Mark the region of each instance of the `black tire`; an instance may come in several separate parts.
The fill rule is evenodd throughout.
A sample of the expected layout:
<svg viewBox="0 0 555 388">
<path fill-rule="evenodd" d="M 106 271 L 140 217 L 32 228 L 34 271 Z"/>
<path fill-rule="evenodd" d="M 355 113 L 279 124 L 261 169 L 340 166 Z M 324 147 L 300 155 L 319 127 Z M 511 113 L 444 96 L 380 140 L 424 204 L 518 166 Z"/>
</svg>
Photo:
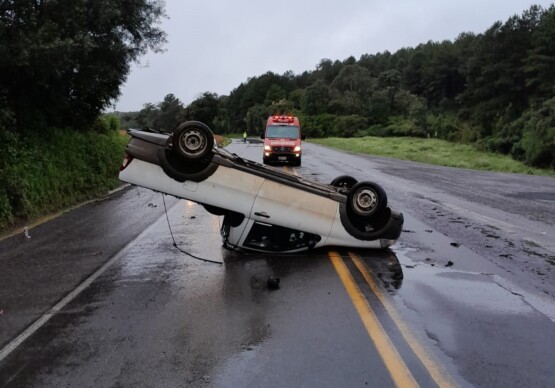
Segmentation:
<svg viewBox="0 0 555 388">
<path fill-rule="evenodd" d="M 367 181 L 361 182 L 354 185 L 349 192 L 347 198 L 347 204 L 351 211 L 355 214 L 366 218 L 376 214 L 380 214 L 387 206 L 387 196 L 384 190 L 378 184 Z"/>
<path fill-rule="evenodd" d="M 330 185 L 335 187 L 347 189 L 348 192 L 354 185 L 358 183 L 358 182 L 354 177 L 346 175 L 342 175 L 335 178 L 331 181 Z"/>
<path fill-rule="evenodd" d="M 196 162 L 186 162 L 169 149 L 159 149 L 157 153 L 159 164 L 167 175 L 179 182 L 183 182 L 188 180 L 196 182 L 200 182 L 211 176 L 218 169 L 218 164 L 211 162 L 209 158 Z"/>
<path fill-rule="evenodd" d="M 387 207 L 379 213 L 374 214 L 370 217 L 362 217 L 355 214 L 353 212 L 346 203 L 340 203 L 340 217 L 342 225 L 349 234 L 358 239 L 368 241 L 374 240 L 378 238 L 388 238 L 389 235 L 384 235 L 392 219 L 392 211 Z"/>
<path fill-rule="evenodd" d="M 300 157 L 296 159 L 293 164 L 294 166 L 299 167 L 301 166 L 301 159 Z"/>
<path fill-rule="evenodd" d="M 196 121 L 189 121 L 179 125 L 179 126 L 173 134 L 172 140 L 174 152 L 182 159 L 188 161 L 197 161 L 204 160 L 212 154 L 214 143 L 214 137 L 209 127 L 203 123 Z"/>
</svg>

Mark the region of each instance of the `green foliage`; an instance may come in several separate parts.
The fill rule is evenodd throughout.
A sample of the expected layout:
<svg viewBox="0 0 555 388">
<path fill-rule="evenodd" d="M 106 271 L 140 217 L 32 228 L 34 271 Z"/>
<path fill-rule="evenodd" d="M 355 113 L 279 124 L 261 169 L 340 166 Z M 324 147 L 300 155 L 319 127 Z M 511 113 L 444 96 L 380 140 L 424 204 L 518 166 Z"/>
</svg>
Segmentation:
<svg viewBox="0 0 555 388">
<path fill-rule="evenodd" d="M 286 99 L 285 98 L 285 91 L 281 86 L 275 84 L 271 85 L 266 94 L 265 101 L 264 100 L 265 105 L 269 105 L 275 102 Z"/>
<path fill-rule="evenodd" d="M 157 115 L 153 118 L 152 127 L 163 132 L 170 132 L 176 129 L 178 125 L 182 122 L 186 114 L 184 111 L 183 105 L 179 99 L 172 94 L 168 94 L 161 103 L 158 104 L 158 108 Z"/>
<path fill-rule="evenodd" d="M 53 129 L 48 134 L 30 133 L 25 137 L 14 132 L 0 131 L 0 229 L 10 226 L 17 220 L 26 220 L 48 212 L 53 212 L 114 188 L 118 185 L 118 170 L 127 138 L 116 131 L 109 131 L 103 134 L 92 132 L 78 132 L 66 129 Z"/>
<path fill-rule="evenodd" d="M 114 132 L 120 130 L 121 126 L 120 121 L 117 115 L 113 114 L 106 114 L 101 117 L 103 124 L 105 128 L 105 131 L 110 131 Z"/>
<path fill-rule="evenodd" d="M 337 116 L 332 114 L 327 113 L 323 113 L 315 116 L 301 115 L 300 114 L 299 119 L 301 122 L 303 133 L 309 138 L 318 138 L 328 136 L 332 134 L 336 127 L 336 122 Z"/>
<path fill-rule="evenodd" d="M 519 156 L 517 149 L 522 149 L 523 153 L 524 159 L 528 164 L 546 168 L 555 168 L 555 97 L 543 103 L 538 109 L 531 110 L 524 116 L 528 118 L 525 122 L 522 138 L 519 142 L 515 144 L 513 152 Z"/>
<path fill-rule="evenodd" d="M 555 175 L 555 170 L 543 170 L 531 168 L 523 163 L 512 159 L 508 156 L 480 151 L 471 145 L 463 144 L 456 144 L 438 139 L 429 139 L 406 137 L 364 137 L 360 138 L 338 138 L 312 139 L 308 141 L 352 152 L 391 157 L 431 164 L 446 166 L 481 170 L 530 174 Z"/>
<path fill-rule="evenodd" d="M 259 104 L 255 105 L 248 110 L 246 115 L 245 122 L 247 129 L 248 134 L 259 134 L 263 132 L 265 127 L 266 121 L 269 115 L 268 108 L 263 105 Z"/>
<path fill-rule="evenodd" d="M 552 146 L 554 113 L 549 104 L 555 92 L 555 4 L 547 8 L 532 6 L 521 14 L 510 17 L 506 22 L 496 22 L 482 34 L 462 33 L 454 41 L 428 42 L 413 48 L 403 48 L 394 53 L 363 54 L 358 60 L 352 56 L 343 60 L 322 59 L 315 70 L 296 75 L 289 71 L 281 75 L 270 72 L 250 78 L 227 95 L 213 100 L 207 115 L 197 115 L 221 127 L 223 131 L 241 133 L 246 125 L 250 133 L 258 133 L 263 128 L 267 115 L 281 113 L 299 115 L 304 133 L 311 137 L 337 136 L 356 137 L 365 135 L 429 137 L 464 143 L 474 143 L 479 149 L 507 154 L 532 165 L 549 166 L 553 164 Z M 206 93 L 185 109 L 195 111 L 206 102 Z M 149 119 L 153 106 L 146 106 L 137 119 Z"/>
<path fill-rule="evenodd" d="M 355 136 L 355 134 L 367 128 L 367 119 L 361 116 L 355 115 L 350 115 L 348 116 L 340 116 L 336 118 L 335 123 L 335 127 L 332 131 L 328 132 L 328 136 L 342 137 L 349 138 Z"/>
<path fill-rule="evenodd" d="M 36 128 L 42 129 L 51 126 L 74 126 L 81 129 L 87 128 L 119 93 L 119 89 L 129 72 L 131 62 L 135 61 L 149 49 L 157 51 L 165 41 L 165 33 L 155 26 L 164 15 L 163 2 L 158 0 L 117 1 L 112 0 L 34 1 L 22 1 L 9 0 L 0 2 L 0 102 L 0 124 L 4 121 L 6 113 L 12 115 L 20 131 Z"/>
<path fill-rule="evenodd" d="M 218 95 L 214 93 L 205 92 L 185 109 L 184 120 L 194 120 L 206 123 L 210 128 L 215 129 L 214 120 L 218 117 L 220 108 L 219 105 Z M 174 128 L 178 125 L 180 121 L 185 121 L 177 116 L 177 119 Z"/>
</svg>

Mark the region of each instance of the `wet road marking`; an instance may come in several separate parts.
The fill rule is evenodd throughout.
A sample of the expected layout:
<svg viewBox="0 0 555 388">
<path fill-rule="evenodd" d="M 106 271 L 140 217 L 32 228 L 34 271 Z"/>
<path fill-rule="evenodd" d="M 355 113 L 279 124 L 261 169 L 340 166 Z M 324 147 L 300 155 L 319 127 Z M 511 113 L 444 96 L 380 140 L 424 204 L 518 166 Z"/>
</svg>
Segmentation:
<svg viewBox="0 0 555 388">
<path fill-rule="evenodd" d="M 449 374 L 445 371 L 443 367 L 430 357 L 428 353 L 412 334 L 410 330 L 400 317 L 397 311 L 378 285 L 367 266 L 359 256 L 349 251 L 349 255 L 376 297 L 385 308 L 387 312 L 399 330 L 404 339 L 415 354 L 420 360 L 436 384 L 441 387 L 457 387 Z"/>
<path fill-rule="evenodd" d="M 336 252 L 329 252 L 328 254 L 331 261 L 354 305 L 365 327 L 388 371 L 394 382 L 397 387 L 417 387 L 419 386 L 415 379 L 387 334 L 359 288 L 340 255 Z"/>
<path fill-rule="evenodd" d="M 84 290 L 88 287 L 113 264 L 126 254 L 130 246 L 146 236 L 153 229 L 159 226 L 159 222 L 166 222 L 164 213 L 159 218 L 143 231 L 141 234 L 131 241 L 116 254 L 107 262 L 55 305 L 51 308 L 20 334 L 0 350 L 0 362 L 5 358 L 45 324 L 68 304 L 73 300 Z M 168 209 L 168 213 L 182 202 L 178 201 L 175 205 Z"/>
</svg>

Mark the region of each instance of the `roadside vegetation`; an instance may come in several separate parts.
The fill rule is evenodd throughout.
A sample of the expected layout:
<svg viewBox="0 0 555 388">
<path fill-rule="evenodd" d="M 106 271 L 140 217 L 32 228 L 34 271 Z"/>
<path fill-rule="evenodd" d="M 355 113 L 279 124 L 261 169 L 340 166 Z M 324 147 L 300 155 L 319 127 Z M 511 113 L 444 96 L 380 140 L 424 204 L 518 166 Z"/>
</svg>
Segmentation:
<svg viewBox="0 0 555 388">
<path fill-rule="evenodd" d="M 473 145 L 463 144 L 455 144 L 444 140 L 407 137 L 364 137 L 360 138 L 341 138 L 309 139 L 310 142 L 351 152 L 401 159 L 436 165 L 490 171 L 555 176 L 555 170 L 534 168 L 513 159 L 509 156 L 490 152 L 477 150 Z"/>
<path fill-rule="evenodd" d="M 35 132 L 25 137 L 6 132 L 0 132 L 1 143 L 0 154 L 0 230 L 19 220 L 28 220 L 65 208 L 81 201 L 99 196 L 116 187 L 119 183 L 117 178 L 118 168 L 122 161 L 127 135 L 118 131 L 107 131 L 103 133 L 89 131 L 79 132 L 67 129 L 51 129 L 48 134 Z"/>
<path fill-rule="evenodd" d="M 555 168 L 555 13 L 555 5 L 545 8 L 535 5 L 503 22 L 496 21 L 484 33 L 463 32 L 453 41 L 425 42 L 415 47 L 406 47 L 394 52 L 368 53 L 358 58 L 350 57 L 343 60 L 322 59 L 315 69 L 298 74 L 288 71 L 280 75 L 270 72 L 249 78 L 225 96 L 206 92 L 185 107 L 174 94 L 168 94 L 162 103 L 148 103 L 141 111 L 120 114 L 124 127 L 136 125 L 168 130 L 176 122 L 193 119 L 205 122 L 217 133 L 241 133 L 246 129 L 250 136 L 260 133 L 269 114 L 288 113 L 299 117 L 305 134 L 310 138 L 338 137 L 343 138 L 372 136 L 385 137 L 432 137 L 457 143 L 476 144 L 478 148 L 510 156 L 531 166 L 546 168 Z"/>
<path fill-rule="evenodd" d="M 0 230 L 65 207 L 106 192 L 117 185 L 118 168 L 121 163 L 126 136 L 120 134 L 120 122 L 116 115 L 102 115 L 119 93 L 120 87 L 129 73 L 131 64 L 149 50 L 159 51 L 165 41 L 165 33 L 156 26 L 164 15 L 164 2 L 159 0 L 139 0 L 131 2 L 74 0 L 70 2 L 48 1 L 0 1 Z"/>
<path fill-rule="evenodd" d="M 150 127 L 168 133 L 185 120 L 197 120 L 208 124 L 216 134 L 241 134 L 246 130 L 251 138 L 261 133 L 268 115 L 289 114 L 298 116 L 308 139 L 336 138 L 327 141 L 357 151 L 359 147 L 376 155 L 395 150 L 394 157 L 404 158 L 421 153 L 428 155 L 424 162 L 505 171 L 539 173 L 531 167 L 554 169 L 555 163 L 555 5 L 545 8 L 533 6 L 503 22 L 495 22 L 487 31 L 480 33 L 462 33 L 453 41 L 429 42 L 395 51 L 367 54 L 342 60 L 322 59 L 313 70 L 298 74 L 288 71 L 281 75 L 270 72 L 249 78 L 225 96 L 206 91 L 186 106 L 171 92 L 159 103 L 146 103 L 140 111 L 103 115 L 118 95 L 133 63 L 148 51 L 162 51 L 166 36 L 158 26 L 165 13 L 163 0 L 138 0 L 133 2 L 76 0 L 71 2 L 41 1 L 0 1 L 0 230 L 42 214 L 56 210 L 114 187 L 125 141 L 119 129 Z M 459 144 L 473 145 L 475 149 L 494 152 L 524 163 L 521 171 L 505 157 L 497 162 L 472 153 L 472 147 Z M 444 141 L 452 142 L 451 149 L 442 152 Z M 462 151 L 457 158 L 451 157 L 460 146 Z M 441 154 L 450 155 L 441 162 L 437 161 Z M 367 148 L 380 142 L 383 146 Z"/>
</svg>

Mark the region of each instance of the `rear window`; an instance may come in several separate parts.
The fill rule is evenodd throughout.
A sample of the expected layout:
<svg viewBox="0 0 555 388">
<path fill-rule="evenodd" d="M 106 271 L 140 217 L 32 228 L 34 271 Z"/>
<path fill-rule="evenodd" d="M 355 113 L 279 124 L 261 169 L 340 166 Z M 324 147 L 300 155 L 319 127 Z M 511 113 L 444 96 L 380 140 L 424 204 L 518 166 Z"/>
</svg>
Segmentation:
<svg viewBox="0 0 555 388">
<path fill-rule="evenodd" d="M 299 138 L 299 131 L 300 133 L 299 127 L 295 126 L 288 125 L 284 126 L 275 125 L 267 126 L 266 133 L 266 137 L 269 138 L 295 138 L 295 139 Z"/>
</svg>

